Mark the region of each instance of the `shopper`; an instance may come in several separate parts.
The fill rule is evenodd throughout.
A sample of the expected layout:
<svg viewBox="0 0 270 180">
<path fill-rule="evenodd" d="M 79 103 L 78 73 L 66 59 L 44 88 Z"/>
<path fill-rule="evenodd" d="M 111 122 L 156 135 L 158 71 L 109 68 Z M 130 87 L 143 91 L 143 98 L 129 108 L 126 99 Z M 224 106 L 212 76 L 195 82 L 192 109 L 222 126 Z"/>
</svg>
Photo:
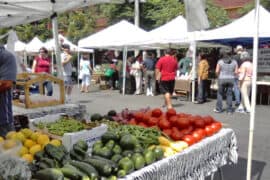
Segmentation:
<svg viewBox="0 0 270 180">
<path fill-rule="evenodd" d="M 185 76 L 189 75 L 192 69 L 192 52 L 193 51 L 189 50 L 186 52 L 186 56 L 184 58 L 180 59 L 179 63 L 178 64 L 178 68 L 180 72 L 180 75 L 187 75 Z"/>
<path fill-rule="evenodd" d="M 206 54 L 202 53 L 200 53 L 199 56 L 198 73 L 198 93 L 197 104 L 201 104 L 205 102 L 206 102 L 207 95 L 206 92 L 206 86 L 208 77 L 209 69 L 209 65 Z"/>
<path fill-rule="evenodd" d="M 144 89 L 146 96 L 153 96 L 157 93 L 155 92 L 156 86 L 155 69 L 155 62 L 153 57 L 153 53 L 151 52 L 147 52 L 146 55 L 146 57 L 143 62 L 143 67 L 144 73 L 143 71 L 145 85 L 144 88 Z"/>
<path fill-rule="evenodd" d="M 171 101 L 171 95 L 173 94 L 174 90 L 175 79 L 177 68 L 177 62 L 175 58 L 175 57 L 172 56 L 172 51 L 171 49 L 168 49 L 165 51 L 165 55 L 159 59 L 156 65 L 156 80 L 160 82 L 159 85 L 160 90 L 164 95 L 165 104 L 167 108 L 168 109 L 174 108 L 173 107 Z"/>
<path fill-rule="evenodd" d="M 44 47 L 41 47 L 39 50 L 39 55 L 36 57 L 35 58 L 32 65 L 32 72 L 35 73 L 44 73 L 51 74 L 51 68 L 52 68 L 51 64 L 51 60 L 48 54 L 48 50 Z M 53 89 L 52 82 L 50 81 L 45 81 L 43 84 L 43 88 L 45 87 L 47 91 L 47 96 L 52 96 L 53 94 Z"/>
<path fill-rule="evenodd" d="M 0 136 L 4 136 L 10 131 L 14 130 L 14 123 L 12 107 L 12 91 L 13 83 L 16 82 L 16 78 L 17 70 L 16 60 L 15 56 L 4 48 L 4 46 L 0 45 Z"/>
<path fill-rule="evenodd" d="M 63 44 L 62 47 L 63 53 L 62 51 L 61 57 L 61 61 L 63 69 L 64 82 L 65 90 L 65 96 L 66 102 L 70 102 L 71 101 L 72 83 L 72 56 L 70 50 L 70 46 L 67 44 Z"/>
<path fill-rule="evenodd" d="M 83 53 L 81 58 L 80 61 L 80 75 L 81 79 L 82 79 L 80 92 L 84 92 L 87 93 L 89 92 L 89 88 L 91 79 L 91 75 L 92 69 L 90 62 L 89 55 L 88 53 Z"/>
<path fill-rule="evenodd" d="M 227 113 L 231 114 L 233 113 L 232 102 L 232 94 L 235 76 L 238 72 L 238 67 L 237 63 L 230 55 L 230 51 L 226 49 L 221 49 L 220 53 L 222 57 L 218 62 L 216 68 L 216 73 L 218 77 L 218 83 L 217 100 L 216 107 L 213 111 L 219 113 L 223 112 L 223 104 L 222 106 L 223 96 L 226 91 L 227 112 Z"/>
<path fill-rule="evenodd" d="M 236 112 L 245 113 L 250 113 L 251 107 L 249 98 L 251 89 L 251 85 L 253 69 L 253 65 L 251 59 L 251 58 L 248 52 L 243 52 L 241 55 L 241 59 L 243 63 L 241 65 L 239 69 L 239 80 L 241 95 L 241 103 L 236 111 Z"/>
</svg>

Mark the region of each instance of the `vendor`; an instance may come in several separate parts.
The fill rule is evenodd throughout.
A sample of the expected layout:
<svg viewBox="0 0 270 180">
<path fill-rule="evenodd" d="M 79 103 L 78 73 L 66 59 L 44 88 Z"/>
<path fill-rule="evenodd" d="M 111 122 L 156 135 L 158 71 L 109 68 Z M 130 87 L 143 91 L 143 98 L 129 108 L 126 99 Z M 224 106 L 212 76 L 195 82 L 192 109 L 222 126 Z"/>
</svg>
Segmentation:
<svg viewBox="0 0 270 180">
<path fill-rule="evenodd" d="M 4 136 L 10 131 L 14 130 L 14 122 L 12 108 L 12 88 L 13 84 L 16 80 L 17 69 L 16 60 L 15 56 L 4 48 L 1 44 L 0 47 L 0 136 Z"/>
</svg>

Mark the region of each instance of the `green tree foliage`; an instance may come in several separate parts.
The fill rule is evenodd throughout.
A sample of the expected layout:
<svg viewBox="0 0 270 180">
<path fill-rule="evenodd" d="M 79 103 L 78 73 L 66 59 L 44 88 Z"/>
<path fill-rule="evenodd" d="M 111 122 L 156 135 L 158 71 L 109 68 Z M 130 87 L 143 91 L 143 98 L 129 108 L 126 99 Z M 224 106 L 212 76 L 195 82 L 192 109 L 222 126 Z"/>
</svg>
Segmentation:
<svg viewBox="0 0 270 180">
<path fill-rule="evenodd" d="M 239 12 L 242 16 L 243 15 L 247 13 L 252 10 L 255 6 L 255 4 L 253 1 L 249 3 L 239 10 Z M 270 10 L 270 1 L 268 0 L 260 0 L 260 4 L 265 8 L 269 10 Z"/>
</svg>

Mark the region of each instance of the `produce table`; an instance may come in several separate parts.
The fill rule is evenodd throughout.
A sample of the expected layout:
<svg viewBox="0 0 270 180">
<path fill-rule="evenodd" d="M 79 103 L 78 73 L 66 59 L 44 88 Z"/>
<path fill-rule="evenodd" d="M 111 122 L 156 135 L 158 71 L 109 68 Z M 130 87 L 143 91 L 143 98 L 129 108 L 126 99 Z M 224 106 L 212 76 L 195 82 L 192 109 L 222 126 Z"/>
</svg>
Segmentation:
<svg viewBox="0 0 270 180">
<path fill-rule="evenodd" d="M 222 129 L 216 134 L 210 137 L 204 139 L 200 142 L 196 144 L 173 156 L 171 156 L 132 173 L 124 178 L 126 180 L 176 180 L 176 179 L 183 180 L 192 180 L 203 179 L 208 176 L 214 173 L 218 168 L 223 166 L 229 162 L 236 163 L 238 159 L 237 146 L 237 142 L 235 134 L 233 130 L 226 128 L 227 129 Z"/>
</svg>

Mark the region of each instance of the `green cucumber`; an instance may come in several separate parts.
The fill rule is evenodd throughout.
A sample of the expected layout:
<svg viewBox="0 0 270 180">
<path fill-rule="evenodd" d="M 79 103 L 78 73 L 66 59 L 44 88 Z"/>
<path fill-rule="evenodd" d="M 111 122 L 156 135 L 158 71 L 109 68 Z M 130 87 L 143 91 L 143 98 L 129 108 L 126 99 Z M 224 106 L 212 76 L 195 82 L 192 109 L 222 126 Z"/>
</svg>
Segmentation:
<svg viewBox="0 0 270 180">
<path fill-rule="evenodd" d="M 83 172 L 90 177 L 91 177 L 91 179 L 99 176 L 99 175 L 96 169 L 91 165 L 87 163 L 83 162 L 75 161 L 76 160 L 73 160 L 69 161 L 70 164 L 78 169 Z"/>
<path fill-rule="evenodd" d="M 110 163 L 102 161 L 102 160 L 97 159 L 89 157 L 87 157 L 87 158 L 83 160 L 83 161 L 92 165 L 99 173 L 101 175 L 107 176 L 111 175 L 112 171 L 112 167 Z"/>
</svg>

